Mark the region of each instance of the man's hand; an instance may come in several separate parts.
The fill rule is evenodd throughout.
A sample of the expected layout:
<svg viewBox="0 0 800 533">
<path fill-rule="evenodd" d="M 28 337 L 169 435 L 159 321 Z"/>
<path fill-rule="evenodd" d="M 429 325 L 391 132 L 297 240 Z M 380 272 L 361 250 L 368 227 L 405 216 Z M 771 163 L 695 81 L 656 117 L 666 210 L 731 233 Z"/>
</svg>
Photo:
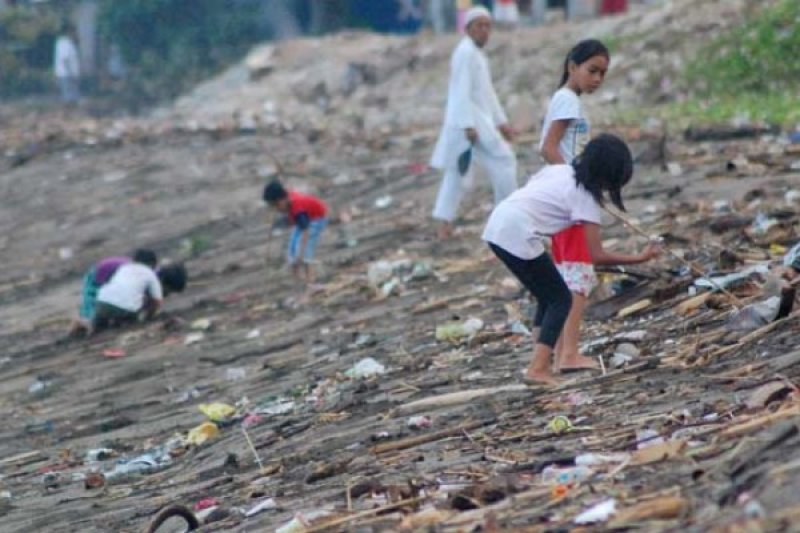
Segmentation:
<svg viewBox="0 0 800 533">
<path fill-rule="evenodd" d="M 474 144 L 477 142 L 478 138 L 478 133 L 476 129 L 472 128 L 466 128 L 465 132 L 466 136 L 466 138 L 471 142 L 469 143 Z"/>
<path fill-rule="evenodd" d="M 498 130 L 499 130 L 501 134 L 507 142 L 512 143 L 517 133 L 513 128 L 513 127 L 508 124 L 503 124 L 498 126 Z"/>
</svg>

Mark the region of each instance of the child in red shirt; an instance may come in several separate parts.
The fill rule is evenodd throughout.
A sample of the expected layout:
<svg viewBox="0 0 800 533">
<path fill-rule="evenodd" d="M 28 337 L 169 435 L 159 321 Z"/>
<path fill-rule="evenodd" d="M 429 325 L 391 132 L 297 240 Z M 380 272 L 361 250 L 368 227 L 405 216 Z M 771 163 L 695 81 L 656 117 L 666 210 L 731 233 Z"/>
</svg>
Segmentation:
<svg viewBox="0 0 800 533">
<path fill-rule="evenodd" d="M 273 181 L 266 186 L 263 193 L 263 199 L 270 206 L 286 213 L 290 222 L 294 227 L 289 240 L 287 259 L 294 275 L 301 278 L 307 283 L 313 283 L 313 275 L 310 264 L 313 259 L 316 246 L 321 233 L 327 225 L 327 208 L 324 202 L 316 197 L 285 189 L 279 181 Z"/>
</svg>

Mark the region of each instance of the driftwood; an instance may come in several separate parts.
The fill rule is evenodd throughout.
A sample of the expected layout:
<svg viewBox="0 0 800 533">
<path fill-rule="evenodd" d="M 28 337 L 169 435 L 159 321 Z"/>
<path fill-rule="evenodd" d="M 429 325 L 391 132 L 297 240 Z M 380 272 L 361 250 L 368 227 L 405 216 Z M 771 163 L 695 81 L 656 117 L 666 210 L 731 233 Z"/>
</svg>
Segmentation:
<svg viewBox="0 0 800 533">
<path fill-rule="evenodd" d="M 459 391 L 422 399 L 399 406 L 393 412 L 397 415 L 402 415 L 411 414 L 428 409 L 433 409 L 467 403 L 476 399 L 508 392 L 520 392 L 529 390 L 533 393 L 534 391 L 524 384 L 514 384 L 488 388 L 483 388 L 463 391 Z"/>
<path fill-rule="evenodd" d="M 461 435 L 465 432 L 494 423 L 496 420 L 484 420 L 463 424 L 456 427 L 442 430 L 435 432 L 407 438 L 397 441 L 379 444 L 370 448 L 370 452 L 376 455 L 389 452 L 403 450 L 457 435 Z"/>
</svg>

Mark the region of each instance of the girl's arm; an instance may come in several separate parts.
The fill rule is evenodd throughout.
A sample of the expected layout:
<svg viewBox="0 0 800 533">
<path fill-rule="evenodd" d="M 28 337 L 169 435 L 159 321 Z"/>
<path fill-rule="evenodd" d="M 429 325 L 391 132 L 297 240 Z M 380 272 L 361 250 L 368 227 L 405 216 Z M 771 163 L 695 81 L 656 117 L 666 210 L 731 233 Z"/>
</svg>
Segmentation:
<svg viewBox="0 0 800 533">
<path fill-rule="evenodd" d="M 641 253 L 633 255 L 611 252 L 607 251 L 603 248 L 599 225 L 594 223 L 584 223 L 587 245 L 595 265 L 625 265 L 642 263 L 658 256 L 661 252 L 660 247 L 651 243 Z"/>
<path fill-rule="evenodd" d="M 560 152 L 559 147 L 561 141 L 568 127 L 571 120 L 557 120 L 552 122 L 544 141 L 541 152 L 545 160 L 549 164 L 563 164 L 567 163 L 563 158 Z"/>
</svg>

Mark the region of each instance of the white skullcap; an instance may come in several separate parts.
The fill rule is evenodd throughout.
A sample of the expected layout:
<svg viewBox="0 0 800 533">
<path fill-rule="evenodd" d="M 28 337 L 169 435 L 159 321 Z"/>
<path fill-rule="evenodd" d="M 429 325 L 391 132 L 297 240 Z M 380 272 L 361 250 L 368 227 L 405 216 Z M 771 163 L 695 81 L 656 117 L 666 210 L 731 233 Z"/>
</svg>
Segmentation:
<svg viewBox="0 0 800 533">
<path fill-rule="evenodd" d="M 491 20 L 492 18 L 491 14 L 487 8 L 483 6 L 477 6 L 469 9 L 465 16 L 465 27 L 468 27 L 474 20 L 478 18 L 485 17 Z"/>
</svg>

